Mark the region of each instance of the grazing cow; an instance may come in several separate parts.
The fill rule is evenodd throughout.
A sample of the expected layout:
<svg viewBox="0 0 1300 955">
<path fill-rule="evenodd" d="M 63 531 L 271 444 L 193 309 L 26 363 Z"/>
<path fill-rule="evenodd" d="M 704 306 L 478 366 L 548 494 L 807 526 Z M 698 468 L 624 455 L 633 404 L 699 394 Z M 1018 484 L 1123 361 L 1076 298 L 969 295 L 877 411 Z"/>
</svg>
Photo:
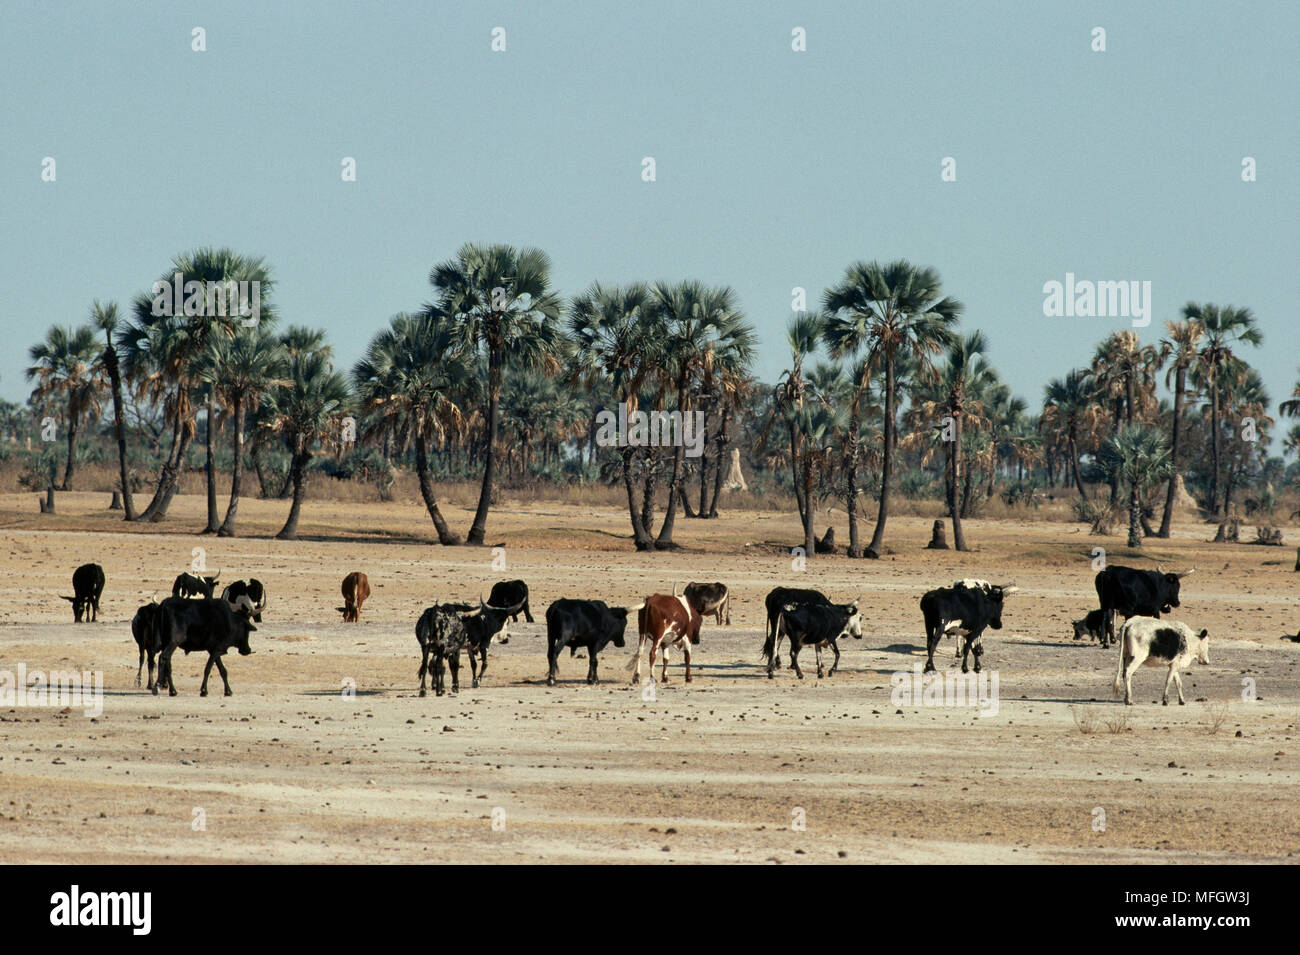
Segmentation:
<svg viewBox="0 0 1300 955">
<path fill-rule="evenodd" d="M 767 676 L 772 679 L 779 660 L 779 643 L 782 635 L 788 636 L 790 643 L 791 666 L 800 680 L 804 678 L 796 660 L 802 646 L 811 645 L 815 647 L 818 679 L 824 676 L 820 650 L 829 645 L 833 651 L 835 658 L 828 675 L 832 677 L 838 666 L 840 655 L 837 644 L 838 637 L 847 633 L 857 639 L 862 637 L 861 622 L 857 599 L 847 604 L 788 604 L 783 607 L 778 617 L 777 633 L 774 639 L 769 638 L 764 644 L 763 655 L 767 661 Z"/>
<path fill-rule="evenodd" d="M 719 582 L 713 583 L 698 583 L 692 582 L 687 585 L 683 593 L 694 609 L 703 616 L 711 613 L 715 615 L 716 623 L 721 626 L 725 620 L 727 625 L 731 625 L 729 593 L 725 584 Z"/>
<path fill-rule="evenodd" d="M 829 598 L 817 590 L 796 588 L 776 587 L 765 598 L 767 617 L 767 634 L 774 642 L 777 630 L 777 618 L 787 604 L 807 604 L 830 605 Z"/>
<path fill-rule="evenodd" d="M 266 604 L 266 595 L 264 586 L 256 578 L 247 581 L 238 580 L 226 587 L 222 593 L 222 598 L 231 605 L 231 609 L 238 613 L 242 612 L 250 616 L 254 622 L 262 622 L 261 616 Z"/>
<path fill-rule="evenodd" d="M 1095 577 L 1095 585 L 1105 623 L 1105 630 L 1101 640 L 1103 648 L 1115 642 L 1114 614 L 1119 613 L 1125 617 L 1146 616 L 1157 618 L 1179 606 L 1180 584 L 1182 578 L 1194 572 L 1194 568 L 1181 574 L 1165 573 L 1159 566 L 1157 571 L 1144 571 L 1112 564 L 1100 571 Z"/>
<path fill-rule="evenodd" d="M 501 608 L 510 608 L 509 614 L 512 621 L 517 621 L 520 611 L 524 614 L 526 621 L 530 623 L 534 622 L 529 606 L 529 591 L 526 583 L 522 580 L 497 582 L 492 588 L 487 599 L 488 605 Z M 508 642 L 505 638 L 502 643 Z"/>
<path fill-rule="evenodd" d="M 486 671 L 488 646 L 502 630 L 509 610 L 487 605 L 480 599 L 478 611 L 472 611 L 472 605 L 451 603 L 436 604 L 426 609 L 417 622 L 416 635 L 421 647 L 422 661 L 418 674 L 421 681 L 421 696 L 425 695 L 425 673 L 433 675 L 437 695 L 444 695 L 438 688 L 444 685 L 443 660 L 451 666 L 454 692 L 459 692 L 458 676 L 460 653 L 463 649 L 469 653 L 473 688 L 478 688 Z M 452 618 L 453 624 L 443 618 Z M 435 663 L 430 664 L 431 655 Z"/>
<path fill-rule="evenodd" d="M 639 641 L 637 653 L 628 667 L 634 670 L 633 684 L 639 683 L 643 648 L 648 643 L 650 648 L 649 655 L 650 676 L 653 680 L 653 670 L 656 654 L 662 653 L 661 683 L 667 684 L 667 667 L 669 660 L 669 648 L 681 645 L 685 663 L 685 682 L 691 682 L 691 645 L 699 643 L 702 618 L 685 597 L 658 594 L 647 597 L 638 608 Z"/>
<path fill-rule="evenodd" d="M 69 600 L 73 604 L 74 622 L 81 623 L 84 615 L 87 623 L 97 621 L 99 602 L 105 583 L 104 571 L 99 564 L 89 563 L 80 566 L 73 572 L 73 584 L 74 596 L 60 595 L 62 599 Z"/>
<path fill-rule="evenodd" d="M 147 653 L 149 674 L 147 689 L 153 691 L 155 687 L 154 673 L 155 657 L 162 650 L 161 639 L 162 613 L 160 604 L 152 601 L 138 609 L 132 620 L 132 633 L 139 649 L 139 664 L 135 681 L 137 687 L 141 686 L 141 674 Z"/>
<path fill-rule="evenodd" d="M 968 672 L 968 659 L 972 648 L 975 656 L 974 669 L 977 674 L 981 669 L 980 657 L 983 653 L 981 637 L 986 628 L 1001 629 L 1004 597 L 1019 590 L 1013 586 L 997 586 L 989 585 L 988 589 L 961 586 L 935 589 L 924 595 L 919 603 L 925 619 L 927 642 L 927 659 L 924 672 L 936 671 L 932 656 L 941 638 L 951 633 L 963 639 L 961 647 L 962 672 Z"/>
<path fill-rule="evenodd" d="M 343 579 L 341 589 L 345 607 L 335 608 L 343 613 L 343 622 L 359 622 L 360 613 L 364 601 L 370 596 L 371 590 L 366 574 L 359 572 L 351 572 Z"/>
<path fill-rule="evenodd" d="M 1105 622 L 1103 614 L 1100 608 L 1087 613 L 1083 619 L 1073 623 L 1075 641 L 1084 637 L 1091 637 L 1102 641 L 1105 629 Z"/>
<path fill-rule="evenodd" d="M 246 615 L 233 612 L 224 600 L 211 598 L 193 599 L 170 597 L 160 604 L 158 633 L 161 649 L 157 679 L 151 689 L 156 696 L 160 685 L 167 685 L 170 697 L 177 695 L 172 676 L 171 660 L 176 648 L 187 654 L 198 650 L 209 654 L 199 695 L 206 696 L 208 679 L 214 663 L 223 681 L 225 696 L 233 696 L 225 666 L 220 658 L 233 646 L 240 655 L 250 655 L 249 634 L 257 630 Z"/>
<path fill-rule="evenodd" d="M 1134 672 L 1141 666 L 1168 666 L 1168 674 L 1161 703 L 1167 706 L 1170 683 L 1176 684 L 1179 705 L 1185 705 L 1180 671 L 1188 668 L 1194 660 L 1208 665 L 1208 630 L 1203 629 L 1197 632 L 1185 624 L 1177 621 L 1164 621 L 1148 616 L 1133 616 L 1122 627 L 1119 638 L 1121 649 L 1119 667 L 1114 686 L 1115 696 L 1123 695 L 1125 704 L 1131 705 L 1132 688 L 1131 682 Z"/>
<path fill-rule="evenodd" d="M 597 654 L 611 643 L 618 648 L 625 647 L 625 633 L 629 608 L 609 607 L 603 601 L 562 598 L 553 602 L 546 611 L 548 673 L 547 684 L 554 687 L 558 673 L 558 657 L 565 646 L 569 647 L 572 656 L 577 647 L 583 647 L 588 651 L 589 664 L 587 678 L 587 684 L 598 684 Z"/>
<path fill-rule="evenodd" d="M 215 585 L 218 580 L 220 571 L 215 576 L 200 576 L 187 573 L 183 573 L 177 576 L 174 582 L 172 593 L 173 597 L 199 597 L 208 599 L 212 598 Z"/>
</svg>

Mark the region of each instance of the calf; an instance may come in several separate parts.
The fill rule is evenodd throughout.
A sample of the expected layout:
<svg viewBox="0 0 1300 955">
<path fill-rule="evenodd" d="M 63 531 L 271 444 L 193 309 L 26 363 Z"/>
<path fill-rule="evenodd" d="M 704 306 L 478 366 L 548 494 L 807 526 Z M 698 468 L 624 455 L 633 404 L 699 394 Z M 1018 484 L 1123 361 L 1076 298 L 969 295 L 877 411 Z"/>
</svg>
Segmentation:
<svg viewBox="0 0 1300 955">
<path fill-rule="evenodd" d="M 593 685 L 599 682 L 597 671 L 597 654 L 611 643 L 618 648 L 625 647 L 625 633 L 629 609 L 624 607 L 612 608 L 597 600 L 563 599 L 555 600 L 546 610 L 548 674 L 547 685 L 555 686 L 558 673 L 558 657 L 565 646 L 569 646 L 572 655 L 577 646 L 588 650 L 589 661 L 587 683 Z"/>
<path fill-rule="evenodd" d="M 692 582 L 687 585 L 683 593 L 694 609 L 703 616 L 711 613 L 715 615 L 716 623 L 721 626 L 724 620 L 729 627 L 731 623 L 729 608 L 729 592 L 725 584 L 719 582 L 713 583 L 698 583 Z"/>
<path fill-rule="evenodd" d="M 160 606 L 159 641 L 161 648 L 157 679 L 151 689 L 156 696 L 160 685 L 167 684 L 170 696 L 177 695 L 172 676 L 171 660 L 176 648 L 187 654 L 198 650 L 209 654 L 199 695 L 206 696 L 208 679 L 214 663 L 223 681 L 225 697 L 233 695 L 221 657 L 233 646 L 242 655 L 250 655 L 249 634 L 257 629 L 245 615 L 234 613 L 224 600 L 208 598 L 194 599 L 172 597 L 164 600 Z"/>
<path fill-rule="evenodd" d="M 981 669 L 980 657 L 983 653 L 981 637 L 986 628 L 1002 629 L 1001 615 L 1005 596 L 1017 591 L 1017 587 L 988 585 L 987 589 L 958 586 L 932 590 L 922 597 L 920 605 L 925 621 L 927 640 L 927 659 L 924 672 L 934 672 L 933 654 L 941 638 L 951 633 L 964 639 L 961 650 L 962 672 L 968 672 L 968 658 L 973 649 L 975 658 L 974 669 L 977 674 Z"/>
<path fill-rule="evenodd" d="M 172 593 L 174 597 L 196 597 L 211 598 L 220 573 L 209 577 L 183 573 L 175 578 Z"/>
<path fill-rule="evenodd" d="M 256 579 L 238 580 L 226 587 L 222 593 L 222 599 L 226 601 L 236 613 L 244 612 L 255 622 L 261 623 L 261 615 L 266 603 L 266 594 L 262 583 Z"/>
<path fill-rule="evenodd" d="M 155 690 L 154 670 L 155 658 L 162 648 L 161 641 L 162 616 L 161 605 L 151 601 L 138 609 L 132 620 L 132 633 L 139 649 L 139 664 L 135 681 L 137 687 L 141 686 L 141 674 L 147 653 L 149 675 L 147 687 L 151 692 Z"/>
<path fill-rule="evenodd" d="M 1101 640 L 1103 647 L 1115 643 L 1114 615 L 1118 613 L 1126 618 L 1140 615 L 1158 618 L 1180 606 L 1180 586 L 1182 578 L 1194 572 L 1194 568 L 1184 573 L 1165 573 L 1159 565 L 1156 571 L 1145 571 L 1117 565 L 1106 566 L 1097 574 L 1094 582 L 1105 624 L 1105 629 Z"/>
<path fill-rule="evenodd" d="M 1198 633 L 1181 622 L 1160 620 L 1152 617 L 1133 616 L 1122 627 L 1119 638 L 1121 652 L 1118 672 L 1113 686 L 1116 697 L 1123 693 L 1125 705 L 1131 705 L 1132 688 L 1131 683 L 1133 673 L 1141 666 L 1168 666 L 1168 674 L 1161 703 L 1167 706 L 1170 683 L 1176 684 L 1179 705 L 1185 705 L 1180 671 L 1188 668 L 1194 660 L 1208 665 L 1208 630 L 1203 629 Z"/>
<path fill-rule="evenodd" d="M 1073 622 L 1075 640 L 1085 637 L 1091 637 L 1101 641 L 1104 647 L 1105 622 L 1103 612 L 1099 609 L 1087 613 L 1084 619 Z"/>
<path fill-rule="evenodd" d="M 811 645 L 815 647 L 818 679 L 824 676 L 820 650 L 829 645 L 833 651 L 835 658 L 828 675 L 832 677 L 837 668 L 840 656 L 836 640 L 845 632 L 860 640 L 862 636 L 858 599 L 848 604 L 831 605 L 813 604 L 786 604 L 779 613 L 776 637 L 767 639 L 763 648 L 763 655 L 767 661 L 767 676 L 772 680 L 779 658 L 779 643 L 782 635 L 788 636 L 790 643 L 791 665 L 800 680 L 804 677 L 796 659 L 802 646 Z"/>
<path fill-rule="evenodd" d="M 363 602 L 370 596 L 371 590 L 366 574 L 359 572 L 351 572 L 343 579 L 341 589 L 342 595 L 346 605 L 336 609 L 343 613 L 343 622 L 358 622 Z"/>
<path fill-rule="evenodd" d="M 76 568 L 73 575 L 73 584 L 74 596 L 60 595 L 62 599 L 68 600 L 73 603 L 74 622 L 79 623 L 86 617 L 86 622 L 96 622 L 100 599 L 105 583 L 104 571 L 99 564 L 89 563 Z"/>
<path fill-rule="evenodd" d="M 660 594 L 649 596 L 637 607 L 639 631 L 638 650 L 628 668 L 634 670 L 633 684 L 640 683 L 640 671 L 644 645 L 650 644 L 649 661 L 651 680 L 656 654 L 662 653 L 661 683 L 667 684 L 667 670 L 669 649 L 674 646 L 682 647 L 685 664 L 685 682 L 691 682 L 691 646 L 699 643 L 702 618 L 685 597 Z"/>
</svg>

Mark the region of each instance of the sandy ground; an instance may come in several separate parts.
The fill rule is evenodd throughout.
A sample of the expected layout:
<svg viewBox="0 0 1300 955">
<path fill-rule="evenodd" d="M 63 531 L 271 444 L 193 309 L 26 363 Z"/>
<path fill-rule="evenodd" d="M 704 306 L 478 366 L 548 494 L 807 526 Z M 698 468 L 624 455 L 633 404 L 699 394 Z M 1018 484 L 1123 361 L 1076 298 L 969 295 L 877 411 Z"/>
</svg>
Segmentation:
<svg viewBox="0 0 1300 955">
<path fill-rule="evenodd" d="M 709 522 L 679 520 L 680 552 L 638 556 L 628 545 L 626 516 L 611 508 L 505 503 L 491 515 L 489 541 L 505 543 L 506 571 L 494 570 L 492 550 L 433 546 L 430 522 L 416 504 L 309 503 L 299 543 L 269 539 L 284 518 L 282 502 L 243 501 L 243 538 L 200 537 L 202 498 L 179 497 L 166 524 L 124 527 L 99 494 L 60 494 L 57 517 L 36 517 L 34 494 L 0 495 L 0 670 L 102 670 L 103 713 L 0 706 L 0 858 L 33 862 L 1192 862 L 1293 861 L 1300 851 L 1299 645 L 1278 639 L 1300 626 L 1291 549 L 1206 543 L 1210 528 L 1190 522 L 1131 557 L 1118 538 L 1091 538 L 1074 524 L 970 521 L 971 554 L 926 551 L 930 520 L 893 519 L 887 557 L 877 562 L 819 556 L 802 573 L 765 541 L 793 541 L 798 531 L 790 514 L 744 513 Z M 693 684 L 683 684 L 677 659 L 650 701 L 624 669 L 634 645 L 602 654 L 602 685 L 585 685 L 586 660 L 563 658 L 559 687 L 545 687 L 544 607 L 561 595 L 633 603 L 686 579 L 727 581 L 734 595 L 732 626 L 706 623 Z M 1092 550 L 1103 545 L 1113 562 L 1199 568 L 1186 582 L 1180 619 L 1211 629 L 1211 664 L 1187 671 L 1187 707 L 1158 705 L 1165 671 L 1145 667 L 1135 678 L 1137 705 L 1126 709 L 1110 699 L 1117 655 L 1073 639 L 1069 622 L 1094 605 Z M 197 695 L 203 660 L 177 656 L 178 698 L 156 697 L 134 686 L 136 653 L 128 625 L 135 608 L 189 567 L 196 546 L 224 580 L 257 575 L 271 598 L 250 657 L 228 656 L 234 697 Z M 1018 582 L 1001 631 L 985 638 L 985 665 L 998 674 L 998 712 L 891 703 L 891 675 L 923 662 L 920 594 L 961 575 Z M 442 698 L 417 696 L 415 618 L 434 599 L 469 599 L 506 576 L 527 579 L 537 622 L 512 624 L 510 644 L 493 648 L 484 686 Z M 844 642 L 841 672 L 820 681 L 808 650 L 801 683 L 788 668 L 768 682 L 759 659 L 764 595 L 775 584 L 818 587 L 842 599 L 862 594 L 865 639 Z M 66 601 L 72 569 L 92 559 L 107 569 L 100 622 L 75 626 Z M 339 580 L 354 568 L 368 573 L 374 593 L 358 626 L 340 622 Z M 463 533 L 472 513 L 456 503 L 447 515 Z M 952 667 L 951 640 L 935 659 Z M 1242 700 L 1247 677 L 1259 698 Z"/>
</svg>

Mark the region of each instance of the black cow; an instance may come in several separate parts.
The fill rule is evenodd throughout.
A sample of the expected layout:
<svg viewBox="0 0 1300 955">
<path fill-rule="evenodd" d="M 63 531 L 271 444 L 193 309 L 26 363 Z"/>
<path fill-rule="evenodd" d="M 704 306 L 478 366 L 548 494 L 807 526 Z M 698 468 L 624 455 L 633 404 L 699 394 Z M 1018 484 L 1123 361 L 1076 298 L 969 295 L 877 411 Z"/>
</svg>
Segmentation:
<svg viewBox="0 0 1300 955">
<path fill-rule="evenodd" d="M 1017 591 L 1015 586 L 989 586 L 977 588 L 959 586 L 935 589 L 925 594 L 919 603 L 925 620 L 927 642 L 927 660 L 923 672 L 935 672 L 933 654 L 941 638 L 949 633 L 965 639 L 961 644 L 962 673 L 968 672 L 968 658 L 973 648 L 975 658 L 974 669 L 977 674 L 981 669 L 980 657 L 983 653 L 981 637 L 986 628 L 1001 629 L 1004 597 Z"/>
<path fill-rule="evenodd" d="M 226 601 L 236 613 L 244 613 L 250 616 L 254 622 L 262 622 L 261 616 L 266 604 L 266 595 L 264 585 L 257 579 L 246 580 L 238 580 L 227 586 L 222 593 L 222 599 Z"/>
<path fill-rule="evenodd" d="M 568 646 L 572 656 L 579 646 L 588 650 L 589 662 L 587 684 L 598 684 L 597 654 L 611 643 L 618 648 L 623 648 L 629 610 L 623 607 L 611 608 L 602 601 L 563 598 L 553 602 L 546 611 L 548 672 L 547 685 L 555 686 L 558 673 L 558 657 L 564 647 Z"/>
<path fill-rule="evenodd" d="M 493 607 L 504 608 L 511 608 L 508 612 L 512 621 L 517 621 L 520 611 L 524 614 L 526 621 L 530 623 L 534 622 L 529 606 L 529 591 L 526 583 L 522 580 L 500 581 L 491 588 L 487 603 Z"/>
<path fill-rule="evenodd" d="M 100 601 L 105 582 L 103 567 L 97 564 L 90 563 L 79 566 L 74 572 L 72 581 L 75 596 L 59 595 L 73 603 L 74 622 L 80 623 L 86 615 L 86 622 L 96 622 Z"/>
<path fill-rule="evenodd" d="M 767 614 L 767 637 L 774 642 L 777 634 L 777 618 L 787 604 L 805 604 L 830 605 L 831 600 L 819 591 L 807 589 L 776 587 L 766 596 L 765 603 Z"/>
<path fill-rule="evenodd" d="M 1090 637 L 1101 640 L 1104 633 L 1105 623 L 1102 611 L 1099 609 L 1088 612 L 1082 620 L 1073 622 L 1074 634 L 1074 639 L 1077 640 L 1083 637 Z"/>
<path fill-rule="evenodd" d="M 803 645 L 815 646 L 818 679 L 824 676 L 821 654 L 822 647 L 830 646 L 836 656 L 828 675 L 833 675 L 837 668 L 840 656 L 836 640 L 847 632 L 857 639 L 862 637 L 860 614 L 857 600 L 847 604 L 789 603 L 783 606 L 778 616 L 777 632 L 775 638 L 769 638 L 764 644 L 763 655 L 767 661 L 767 674 L 769 679 L 774 678 L 774 671 L 779 661 L 779 642 L 782 635 L 789 636 L 791 665 L 800 680 L 804 678 L 796 659 Z"/>
<path fill-rule="evenodd" d="M 132 633 L 139 649 L 139 664 L 135 681 L 137 688 L 141 683 L 141 674 L 147 653 L 149 677 L 147 687 L 151 691 L 155 690 L 154 668 L 156 655 L 162 650 L 161 634 L 162 622 L 162 609 L 160 604 L 151 601 L 138 609 L 132 620 Z"/>
<path fill-rule="evenodd" d="M 195 597 L 212 598 L 214 587 L 219 577 L 219 573 L 210 577 L 193 575 L 188 573 L 179 574 L 174 582 L 172 593 L 174 597 Z"/>
<path fill-rule="evenodd" d="M 208 678 L 214 663 L 222 677 L 225 696 L 233 696 L 225 667 L 220 658 L 233 646 L 242 656 L 253 653 L 248 644 L 249 634 L 257 630 L 245 614 L 235 614 L 224 600 L 211 598 L 191 599 L 173 596 L 160 604 L 160 640 L 162 648 L 153 693 L 157 695 L 159 686 L 166 683 L 171 697 L 177 695 L 172 677 L 171 658 L 177 648 L 188 654 L 197 650 L 209 654 L 199 695 L 206 696 Z"/>
<path fill-rule="evenodd" d="M 1165 573 L 1160 567 L 1155 571 L 1140 570 L 1111 564 L 1096 575 L 1095 584 L 1105 625 L 1100 644 L 1105 647 L 1116 642 L 1113 614 L 1118 613 L 1127 618 L 1134 616 L 1148 616 L 1158 619 L 1162 613 L 1169 614 L 1179 603 L 1181 578 L 1194 572 L 1194 568 L 1181 574 Z"/>
</svg>

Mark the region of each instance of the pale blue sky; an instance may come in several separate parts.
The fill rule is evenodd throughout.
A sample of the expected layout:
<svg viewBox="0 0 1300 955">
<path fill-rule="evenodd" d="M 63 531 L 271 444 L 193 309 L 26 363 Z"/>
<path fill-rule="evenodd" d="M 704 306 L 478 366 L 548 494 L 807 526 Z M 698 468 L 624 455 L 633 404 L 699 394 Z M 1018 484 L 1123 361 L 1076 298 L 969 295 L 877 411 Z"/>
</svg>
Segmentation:
<svg viewBox="0 0 1300 955">
<path fill-rule="evenodd" d="M 24 399 L 26 350 L 51 323 L 82 322 L 94 298 L 130 303 L 182 251 L 210 243 L 266 256 L 279 280 L 275 297 L 285 321 L 325 327 L 348 368 L 387 317 L 429 299 L 428 270 L 467 240 L 539 245 L 553 257 L 556 287 L 571 296 L 592 282 L 693 278 L 733 286 L 762 339 L 757 373 L 772 381 L 784 367 L 791 287 L 806 286 L 813 301 L 855 259 L 904 257 L 939 269 L 947 291 L 967 304 L 964 325 L 987 331 L 994 361 L 1019 393 L 1037 407 L 1045 381 L 1087 361 L 1095 343 L 1126 320 L 1044 318 L 1042 284 L 1072 271 L 1081 278 L 1151 280 L 1155 321 L 1139 334 L 1150 342 L 1188 299 L 1253 307 L 1267 342 L 1255 355 L 1276 403 L 1296 382 L 1300 188 L 1297 184 L 1300 2 L 1228 3 L 969 3 L 435 3 L 383 4 L 5 3 L 0 35 L 0 227 L 3 231 L 0 396 Z M 1241 182 L 1241 157 L 1257 159 L 1258 182 Z M 356 157 L 358 182 L 340 181 L 343 156 Z M 940 182 L 942 157 L 956 157 L 957 182 Z M 190 51 L 192 27 L 207 29 L 207 53 Z M 1092 27 L 1107 29 L 1107 53 L 1090 51 Z M 42 157 L 57 159 L 57 183 L 40 181 Z M 791 28 L 806 28 L 808 52 L 791 51 Z M 656 158 L 658 181 L 641 181 L 641 157 Z M 490 31 L 506 28 L 507 52 L 491 52 Z"/>
</svg>

